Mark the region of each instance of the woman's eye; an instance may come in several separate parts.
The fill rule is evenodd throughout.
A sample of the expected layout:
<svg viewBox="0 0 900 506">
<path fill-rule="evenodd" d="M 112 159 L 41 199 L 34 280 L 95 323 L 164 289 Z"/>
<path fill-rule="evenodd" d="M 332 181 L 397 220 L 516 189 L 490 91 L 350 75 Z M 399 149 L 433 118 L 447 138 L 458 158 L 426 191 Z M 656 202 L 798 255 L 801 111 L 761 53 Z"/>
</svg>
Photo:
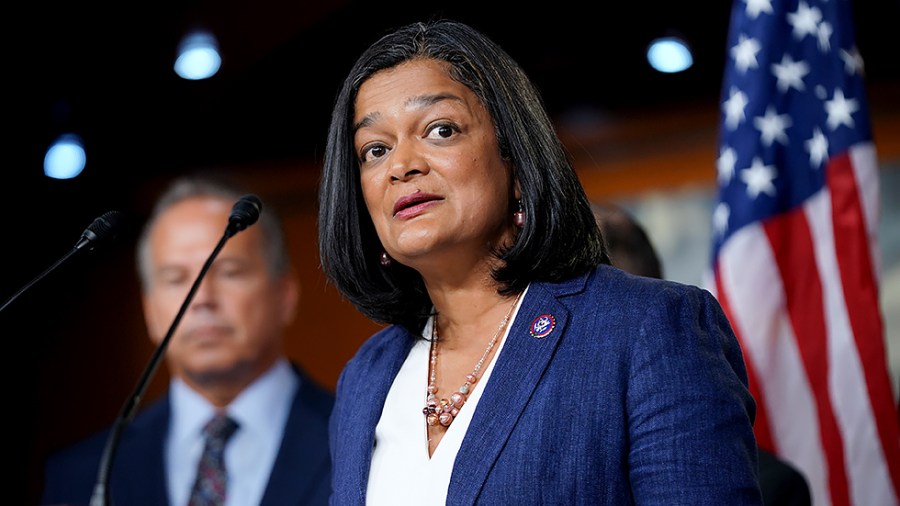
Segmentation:
<svg viewBox="0 0 900 506">
<path fill-rule="evenodd" d="M 360 160 L 364 162 L 373 160 L 381 157 L 385 155 L 387 150 L 384 146 L 380 145 L 376 145 L 367 148 L 361 152 Z"/>
<path fill-rule="evenodd" d="M 457 130 L 453 125 L 447 124 L 438 124 L 429 130 L 428 135 L 429 138 L 437 138 L 446 139 L 451 137 Z"/>
</svg>

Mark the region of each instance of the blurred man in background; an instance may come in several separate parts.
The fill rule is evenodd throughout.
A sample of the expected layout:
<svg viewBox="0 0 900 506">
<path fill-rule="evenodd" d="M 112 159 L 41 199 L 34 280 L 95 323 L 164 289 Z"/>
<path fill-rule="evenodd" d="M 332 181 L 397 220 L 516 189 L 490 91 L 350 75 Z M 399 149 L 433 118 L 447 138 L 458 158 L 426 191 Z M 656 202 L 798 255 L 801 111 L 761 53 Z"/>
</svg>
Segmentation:
<svg viewBox="0 0 900 506">
<path fill-rule="evenodd" d="M 226 506 L 267 505 L 325 505 L 330 492 L 330 458 L 327 445 L 327 422 L 333 403 L 333 394 L 314 383 L 283 351 L 283 332 L 295 316 L 300 290 L 288 255 L 278 217 L 269 209 L 264 209 L 256 223 L 230 238 L 206 273 L 166 349 L 165 356 L 171 377 L 168 392 L 133 419 L 124 431 L 113 464 L 109 486 L 111 502 L 117 506 L 221 504 Z M 201 177 L 177 179 L 159 199 L 136 245 L 145 320 L 150 338 L 157 347 L 164 338 L 207 259 L 222 238 L 235 202 L 247 193 L 225 181 Z M 88 505 L 92 496 L 104 447 L 109 436 L 107 430 L 48 458 L 42 504 Z M 203 430 L 208 421 L 215 418 L 226 428 L 225 442 L 208 443 Z M 224 492 L 224 503 L 211 498 L 199 504 L 196 493 Z M 218 471 L 198 471 L 198 467 L 217 460 Z M 226 481 L 212 486 L 205 478 L 209 473 Z M 205 449 L 218 446 L 218 456 L 209 457 Z"/>
</svg>

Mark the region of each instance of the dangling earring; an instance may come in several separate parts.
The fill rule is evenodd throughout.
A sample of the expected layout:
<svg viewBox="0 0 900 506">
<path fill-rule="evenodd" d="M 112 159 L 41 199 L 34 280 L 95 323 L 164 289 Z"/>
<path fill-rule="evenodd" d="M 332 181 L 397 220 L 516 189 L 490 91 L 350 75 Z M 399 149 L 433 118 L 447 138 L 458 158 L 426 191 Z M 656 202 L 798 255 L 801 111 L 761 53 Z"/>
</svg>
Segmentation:
<svg viewBox="0 0 900 506">
<path fill-rule="evenodd" d="M 524 226 L 525 220 L 525 215 L 522 204 L 521 200 L 517 200 L 517 210 L 513 216 L 515 225 L 520 228 Z"/>
<path fill-rule="evenodd" d="M 392 262 L 392 260 L 388 253 L 384 250 L 383 249 L 380 255 L 380 262 L 382 266 L 386 268 L 390 266 Z"/>
</svg>

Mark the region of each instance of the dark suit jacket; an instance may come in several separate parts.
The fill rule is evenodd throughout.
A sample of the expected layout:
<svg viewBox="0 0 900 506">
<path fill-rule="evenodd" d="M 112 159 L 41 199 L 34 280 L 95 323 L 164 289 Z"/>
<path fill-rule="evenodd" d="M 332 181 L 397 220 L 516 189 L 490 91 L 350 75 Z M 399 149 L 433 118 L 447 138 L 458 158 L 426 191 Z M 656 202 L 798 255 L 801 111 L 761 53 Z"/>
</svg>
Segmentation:
<svg viewBox="0 0 900 506">
<path fill-rule="evenodd" d="M 733 506 L 761 504 L 755 439 L 752 429 L 755 412 L 740 347 L 721 308 L 709 292 L 690 285 L 633 276 L 607 265 L 561 283 L 532 283 L 498 357 L 455 460 L 447 497 L 447 505 L 611 505 L 643 504 Z M 388 392 L 416 337 L 399 326 L 390 326 L 371 336 L 346 366 L 340 377 L 330 431 L 333 471 L 333 505 L 340 506 L 364 505 L 375 431 Z"/>
<path fill-rule="evenodd" d="M 292 404 L 281 445 L 260 506 L 310 506 L 327 504 L 330 487 L 331 466 L 327 443 L 327 421 L 333 406 L 333 394 L 319 386 L 295 366 L 300 378 L 300 384 Z M 123 432 L 114 460 L 109 480 L 109 501 L 112 506 L 168 506 L 168 500 L 163 453 L 170 412 L 169 396 L 165 395 L 136 416 Z M 50 457 L 46 466 L 44 489 L 41 505 L 63 504 L 75 506 L 88 506 L 98 477 L 100 461 L 109 433 L 109 428 Z"/>
<path fill-rule="evenodd" d="M 798 469 L 770 452 L 760 449 L 759 456 L 760 479 L 764 502 L 765 506 L 811 506 L 812 502 L 809 487 L 805 477 Z"/>
</svg>

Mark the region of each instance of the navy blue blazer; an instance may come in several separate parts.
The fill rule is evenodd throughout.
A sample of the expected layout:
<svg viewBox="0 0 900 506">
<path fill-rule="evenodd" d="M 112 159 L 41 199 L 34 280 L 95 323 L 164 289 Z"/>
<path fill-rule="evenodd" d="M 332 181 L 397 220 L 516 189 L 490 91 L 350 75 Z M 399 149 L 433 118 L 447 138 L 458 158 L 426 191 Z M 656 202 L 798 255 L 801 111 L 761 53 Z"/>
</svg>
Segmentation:
<svg viewBox="0 0 900 506">
<path fill-rule="evenodd" d="M 747 387 L 747 376 L 741 349 L 719 304 L 707 290 L 675 282 L 634 276 L 609 266 L 600 266 L 592 272 L 560 283 L 532 282 L 484 390 L 455 461 L 447 497 L 447 505 L 627 505 L 634 504 L 735 506 L 761 504 L 757 463 L 757 447 L 752 428 L 756 407 Z M 333 478 L 332 505 L 364 505 L 376 427 L 388 391 L 416 337 L 399 326 L 389 326 L 370 337 L 342 370 L 330 426 Z M 533 322 L 552 323 L 551 328 Z"/>
<path fill-rule="evenodd" d="M 330 491 L 330 460 L 327 443 L 327 424 L 334 400 L 333 394 L 315 383 L 296 366 L 295 371 L 300 375 L 300 385 L 293 401 L 281 445 L 260 506 L 310 506 L 327 504 Z M 169 505 L 164 464 L 164 441 L 169 422 L 170 406 L 168 395 L 164 395 L 136 416 L 123 432 L 114 460 L 109 485 L 111 506 L 165 506 Z M 88 506 L 96 483 L 100 461 L 109 433 L 107 429 L 52 456 L 47 460 L 42 505 Z"/>
</svg>

